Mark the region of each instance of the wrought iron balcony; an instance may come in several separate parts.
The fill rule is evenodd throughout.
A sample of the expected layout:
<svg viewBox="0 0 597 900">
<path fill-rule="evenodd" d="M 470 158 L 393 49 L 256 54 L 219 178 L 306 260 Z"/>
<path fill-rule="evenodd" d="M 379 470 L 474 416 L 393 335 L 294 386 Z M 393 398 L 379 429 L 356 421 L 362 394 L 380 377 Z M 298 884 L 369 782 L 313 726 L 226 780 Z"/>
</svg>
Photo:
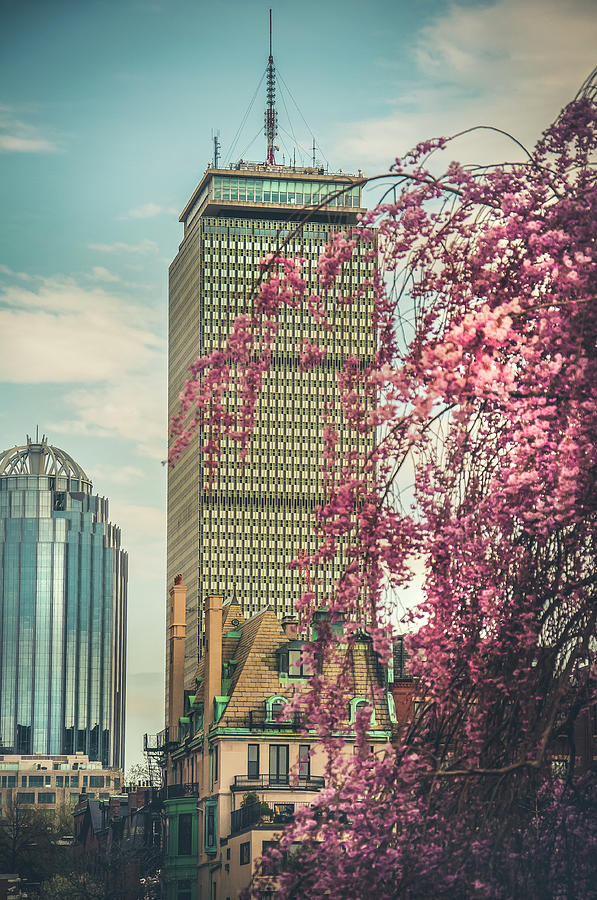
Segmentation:
<svg viewBox="0 0 597 900">
<path fill-rule="evenodd" d="M 230 786 L 232 791 L 269 790 L 295 790 L 318 791 L 325 787 L 325 780 L 323 776 L 311 776 L 307 778 L 301 778 L 295 774 L 265 774 L 257 776 L 235 775 L 234 783 Z"/>
<path fill-rule="evenodd" d="M 170 800 L 191 797 L 198 797 L 199 793 L 199 783 L 183 783 L 181 784 L 172 784 L 166 786 L 160 790 L 160 799 L 165 800 Z"/>
<path fill-rule="evenodd" d="M 225 712 L 222 717 L 221 724 L 228 726 L 247 728 L 251 730 L 257 730 L 300 731 L 303 725 L 300 714 L 295 713 L 287 719 L 281 720 L 268 717 L 265 710 L 251 710 L 246 716 L 238 717 L 227 716 Z"/>
<path fill-rule="evenodd" d="M 283 826 L 291 821 L 298 807 L 310 805 L 303 803 L 276 803 L 268 808 L 268 804 L 257 802 L 246 805 L 231 813 L 231 835 L 234 835 L 245 829 L 260 825 L 264 826 L 279 825 Z"/>
</svg>

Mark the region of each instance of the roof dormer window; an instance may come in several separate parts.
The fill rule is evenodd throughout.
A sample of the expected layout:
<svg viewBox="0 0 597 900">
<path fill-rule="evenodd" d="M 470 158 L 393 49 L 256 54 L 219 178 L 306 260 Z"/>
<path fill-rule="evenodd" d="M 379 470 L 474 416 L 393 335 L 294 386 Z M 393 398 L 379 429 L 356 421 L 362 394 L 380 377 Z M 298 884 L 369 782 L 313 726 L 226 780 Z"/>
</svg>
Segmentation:
<svg viewBox="0 0 597 900">
<path fill-rule="evenodd" d="M 310 646 L 306 642 L 299 640 L 293 640 L 281 646 L 278 651 L 279 657 L 279 672 L 286 675 L 289 678 L 305 678 L 316 674 L 316 670 L 311 659 L 304 659 L 304 649 Z"/>
</svg>

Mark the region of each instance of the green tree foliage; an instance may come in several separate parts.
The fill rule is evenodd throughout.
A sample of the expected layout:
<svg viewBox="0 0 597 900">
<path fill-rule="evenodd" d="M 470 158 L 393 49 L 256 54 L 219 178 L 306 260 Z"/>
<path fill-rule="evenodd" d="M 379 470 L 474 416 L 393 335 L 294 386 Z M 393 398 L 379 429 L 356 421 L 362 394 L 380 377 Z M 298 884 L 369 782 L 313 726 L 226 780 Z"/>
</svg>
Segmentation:
<svg viewBox="0 0 597 900">
<path fill-rule="evenodd" d="M 105 900 L 106 896 L 103 886 L 94 880 L 86 873 L 81 874 L 73 872 L 66 875 L 58 874 L 54 875 L 42 885 L 41 896 L 47 900 Z"/>
</svg>

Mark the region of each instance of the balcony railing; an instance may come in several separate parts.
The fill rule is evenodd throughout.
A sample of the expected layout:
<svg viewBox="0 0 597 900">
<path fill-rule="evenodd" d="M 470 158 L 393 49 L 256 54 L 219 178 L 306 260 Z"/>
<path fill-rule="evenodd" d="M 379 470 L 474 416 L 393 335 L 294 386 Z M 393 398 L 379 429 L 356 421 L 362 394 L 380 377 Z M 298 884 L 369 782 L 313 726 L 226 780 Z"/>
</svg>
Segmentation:
<svg viewBox="0 0 597 900">
<path fill-rule="evenodd" d="M 199 783 L 184 783 L 182 784 L 173 784 L 163 787 L 160 791 L 160 799 L 167 800 L 178 799 L 188 797 L 197 797 L 199 794 Z"/>
<path fill-rule="evenodd" d="M 231 812 L 231 835 L 236 834 L 245 829 L 260 825 L 266 826 L 271 825 L 285 825 L 291 821 L 298 807 L 310 805 L 302 803 L 277 803 L 268 809 L 266 804 L 255 802 Z"/>
<path fill-rule="evenodd" d="M 259 776 L 236 775 L 231 787 L 231 791 L 240 791 L 272 789 L 284 789 L 318 791 L 325 787 L 325 780 L 323 776 L 311 776 L 307 778 L 300 778 L 295 774 L 264 774 Z"/>
<path fill-rule="evenodd" d="M 240 717 L 233 717 L 227 716 L 225 712 L 222 717 L 221 724 L 228 726 L 247 728 L 253 730 L 268 730 L 272 729 L 290 731 L 299 731 L 303 725 L 299 713 L 294 713 L 291 717 L 284 721 L 275 719 L 268 717 L 265 710 L 251 710 L 246 716 Z"/>
<path fill-rule="evenodd" d="M 179 728 L 176 726 L 168 726 L 156 735 L 144 734 L 143 746 L 144 752 L 153 753 L 165 753 L 171 745 L 176 745 L 179 740 Z"/>
</svg>

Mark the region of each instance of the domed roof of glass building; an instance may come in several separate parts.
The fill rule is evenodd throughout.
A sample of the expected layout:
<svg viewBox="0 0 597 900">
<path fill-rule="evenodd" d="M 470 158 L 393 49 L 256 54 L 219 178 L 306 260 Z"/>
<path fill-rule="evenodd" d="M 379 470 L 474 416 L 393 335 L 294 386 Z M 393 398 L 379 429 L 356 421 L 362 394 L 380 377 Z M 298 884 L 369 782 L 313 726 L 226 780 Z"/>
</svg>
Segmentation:
<svg viewBox="0 0 597 900">
<path fill-rule="evenodd" d="M 42 475 L 72 478 L 86 482 L 91 486 L 91 480 L 80 466 L 63 450 L 48 444 L 46 436 L 44 434 L 40 440 L 32 440 L 28 435 L 26 445 L 13 447 L 0 453 L 0 477 L 26 475 Z"/>
</svg>

